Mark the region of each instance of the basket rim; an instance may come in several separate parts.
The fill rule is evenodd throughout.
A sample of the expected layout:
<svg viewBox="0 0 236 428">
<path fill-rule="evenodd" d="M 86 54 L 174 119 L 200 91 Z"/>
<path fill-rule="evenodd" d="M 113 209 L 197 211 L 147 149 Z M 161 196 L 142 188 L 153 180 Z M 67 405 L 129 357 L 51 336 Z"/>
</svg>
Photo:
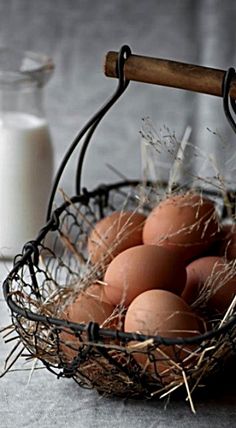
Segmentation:
<svg viewBox="0 0 236 428">
<path fill-rule="evenodd" d="M 147 335 L 134 332 L 125 332 L 108 328 L 101 328 L 96 322 L 80 323 L 70 322 L 64 319 L 38 314 L 20 306 L 13 301 L 10 290 L 10 284 L 14 279 L 20 269 L 27 263 L 32 263 L 35 267 L 38 261 L 39 247 L 43 239 L 49 231 L 57 230 L 59 219 L 64 210 L 72 204 L 78 202 L 84 204 L 88 204 L 91 199 L 107 193 L 111 190 L 127 186 L 136 186 L 140 184 L 140 180 L 124 180 L 113 183 L 100 185 L 90 191 L 83 189 L 83 193 L 73 196 L 64 202 L 53 211 L 50 219 L 40 231 L 36 239 L 25 244 L 21 255 L 16 256 L 13 267 L 3 282 L 3 292 L 5 300 L 9 307 L 13 316 L 22 316 L 32 321 L 39 322 L 53 326 L 59 329 L 63 327 L 78 332 L 87 332 L 91 338 L 91 331 L 96 331 L 95 341 L 103 338 L 118 339 L 127 342 L 134 340 L 140 342 L 152 340 L 154 344 L 174 345 L 195 344 L 203 342 L 210 339 L 216 338 L 225 333 L 236 323 L 236 314 L 231 316 L 229 320 L 222 324 L 219 328 L 215 329 L 209 330 L 204 333 L 189 337 L 182 337 L 170 338 L 157 335 Z"/>
</svg>

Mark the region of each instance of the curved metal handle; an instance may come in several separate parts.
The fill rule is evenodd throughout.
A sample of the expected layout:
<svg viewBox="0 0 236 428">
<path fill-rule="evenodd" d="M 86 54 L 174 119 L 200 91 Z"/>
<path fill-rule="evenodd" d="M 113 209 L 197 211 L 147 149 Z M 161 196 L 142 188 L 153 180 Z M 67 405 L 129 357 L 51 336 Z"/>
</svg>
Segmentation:
<svg viewBox="0 0 236 428">
<path fill-rule="evenodd" d="M 68 161 L 77 146 L 85 135 L 87 135 L 82 145 L 78 162 L 76 177 L 76 194 L 79 195 L 81 191 L 81 177 L 84 158 L 86 151 L 92 136 L 101 120 L 125 90 L 131 80 L 174 87 L 223 97 L 225 102 L 227 97 L 225 94 L 225 80 L 227 76 L 227 72 L 220 70 L 178 62 L 173 61 L 141 56 L 131 54 L 130 46 L 124 45 L 119 52 L 108 52 L 105 59 L 105 75 L 112 77 L 118 77 L 119 81 L 116 91 L 103 107 L 89 120 L 76 137 L 63 159 L 57 173 L 52 189 L 48 205 L 47 217 L 47 221 L 50 219 L 53 203 L 60 179 Z M 231 72 L 230 77 L 230 85 L 226 94 L 230 97 L 232 107 L 234 106 L 233 101 L 236 97 L 236 74 Z M 228 118 L 230 115 L 225 111 Z"/>
<path fill-rule="evenodd" d="M 131 53 L 130 48 L 125 44 L 120 50 L 117 60 L 116 68 L 119 79 L 117 88 L 112 96 L 106 103 L 86 124 L 79 133 L 72 143 L 64 157 L 60 165 L 54 181 L 49 200 L 46 220 L 48 221 L 51 215 L 53 203 L 60 179 L 61 179 L 63 172 L 72 154 L 79 143 L 86 134 L 87 132 L 87 137 L 84 141 L 82 146 L 78 163 L 76 178 L 76 191 L 79 196 L 81 189 L 81 179 L 82 167 L 86 150 L 93 134 L 98 125 L 107 112 L 122 94 L 128 86 L 129 82 L 124 75 L 123 68 L 124 68 L 124 64 L 128 57 Z"/>
<path fill-rule="evenodd" d="M 232 114 L 231 111 L 232 108 L 233 113 L 236 114 L 236 108 L 235 99 L 232 98 L 231 94 L 232 80 L 234 79 L 235 75 L 235 69 L 231 66 L 226 73 L 223 82 L 223 106 L 225 115 L 229 122 L 234 132 L 236 133 L 236 124 Z"/>
</svg>

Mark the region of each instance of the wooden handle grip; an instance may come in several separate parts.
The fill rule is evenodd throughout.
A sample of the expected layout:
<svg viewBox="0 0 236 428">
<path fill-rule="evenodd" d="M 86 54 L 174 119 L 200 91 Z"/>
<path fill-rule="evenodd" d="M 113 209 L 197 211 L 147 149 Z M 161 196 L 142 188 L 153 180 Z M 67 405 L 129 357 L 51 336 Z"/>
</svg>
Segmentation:
<svg viewBox="0 0 236 428">
<path fill-rule="evenodd" d="M 135 55 L 131 54 L 126 61 L 124 65 L 124 73 L 127 80 L 131 80 L 139 82 L 154 84 L 170 87 L 183 89 L 206 94 L 218 96 L 222 96 L 222 89 L 223 79 L 225 74 L 225 70 L 216 69 L 174 61 L 143 56 Z M 118 77 L 117 74 L 116 67 L 118 56 L 118 52 L 109 51 L 105 58 L 104 71 L 106 76 L 111 77 Z M 236 99 L 236 77 L 234 77 L 231 83 L 230 96 L 234 99 Z"/>
</svg>

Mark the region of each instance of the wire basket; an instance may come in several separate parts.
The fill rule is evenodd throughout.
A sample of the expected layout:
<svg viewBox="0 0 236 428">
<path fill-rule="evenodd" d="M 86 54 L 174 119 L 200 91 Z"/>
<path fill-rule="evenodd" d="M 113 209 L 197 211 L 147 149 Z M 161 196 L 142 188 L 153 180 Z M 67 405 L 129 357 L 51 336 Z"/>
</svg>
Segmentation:
<svg viewBox="0 0 236 428">
<path fill-rule="evenodd" d="M 80 190 L 81 174 L 85 152 L 93 134 L 102 118 L 130 84 L 124 72 L 127 60 L 132 57 L 130 49 L 124 45 L 115 59 L 116 73 L 119 78 L 117 90 L 108 102 L 86 125 L 72 144 L 60 167 L 51 193 L 46 224 L 40 231 L 37 238 L 25 244 L 22 254 L 15 257 L 14 264 L 3 285 L 4 296 L 11 311 L 14 335 L 16 332 L 18 341 L 14 351 L 18 356 L 27 350 L 31 358 L 39 359 L 47 369 L 58 377 L 71 377 L 83 388 L 96 388 L 100 393 L 125 397 L 161 397 L 183 387 L 191 401 L 192 393 L 216 372 L 222 369 L 229 356 L 235 352 L 236 344 L 236 311 L 232 309 L 227 319 L 214 325 L 211 330 L 193 337 L 184 337 L 170 338 L 125 332 L 121 329 L 113 326 L 121 325 L 125 309 L 118 308 L 110 321 L 101 326 L 93 321 L 83 324 L 72 322 L 60 316 L 61 311 L 76 292 L 83 292 L 88 289 L 90 284 L 103 279 L 104 265 L 98 265 L 95 270 L 88 260 L 87 247 L 87 238 L 93 225 L 100 219 L 118 210 L 126 208 L 148 214 L 156 203 L 152 183 L 146 183 L 146 191 L 149 196 L 141 206 L 140 199 L 143 188 L 138 180 L 130 180 L 99 186 L 94 191 Z M 52 212 L 52 207 L 59 181 L 69 158 L 77 145 L 85 136 L 81 149 L 76 179 L 77 187 L 77 195 L 67 199 Z M 223 93 L 225 113 L 235 131 L 235 124 L 230 111 L 229 100 L 235 113 L 235 105 L 233 100 L 234 80 L 234 70 L 230 69 L 226 74 L 219 72 L 219 79 L 224 78 Z M 146 370 L 137 358 L 137 354 L 150 363 L 153 370 Z M 127 69 L 127 75 L 132 75 L 132 67 Z M 120 319 L 120 324 L 113 324 L 114 319 Z M 170 78 L 169 82 L 160 82 L 174 86 Z M 15 357 L 6 370 L 10 369 L 16 358 Z M 200 90 L 192 85 L 189 89 Z M 228 194 L 233 197 L 232 188 Z"/>
</svg>

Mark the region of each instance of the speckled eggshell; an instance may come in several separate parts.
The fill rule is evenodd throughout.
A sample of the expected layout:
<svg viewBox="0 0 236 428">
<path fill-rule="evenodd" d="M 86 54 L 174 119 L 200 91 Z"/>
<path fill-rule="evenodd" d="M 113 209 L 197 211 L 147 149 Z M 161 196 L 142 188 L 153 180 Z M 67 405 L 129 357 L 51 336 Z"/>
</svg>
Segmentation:
<svg viewBox="0 0 236 428">
<path fill-rule="evenodd" d="M 101 299 L 97 289 L 92 291 L 97 294 L 90 295 L 86 293 L 81 293 L 78 298 L 65 309 L 61 317 L 62 318 L 70 322 L 85 324 L 89 323 L 91 321 L 98 323 L 101 326 L 106 326 L 109 328 L 107 321 L 111 315 L 114 310 L 114 306 L 112 304 L 102 300 Z M 78 351 L 81 345 L 81 340 L 72 333 L 70 333 L 70 330 L 65 328 L 60 334 L 60 349 L 67 360 L 72 361 L 74 357 L 78 354 Z"/>
<path fill-rule="evenodd" d="M 137 296 L 129 306 L 125 319 L 125 332 L 136 333 L 154 336 L 160 336 L 173 339 L 178 338 L 194 337 L 201 334 L 199 320 L 189 305 L 180 297 L 166 290 L 149 290 Z M 175 363 L 181 363 L 181 367 L 191 365 L 194 359 L 188 358 L 192 351 L 197 349 L 197 345 L 186 345 L 180 345 L 175 347 L 166 345 L 160 345 L 152 350 L 152 353 L 157 362 L 155 363 L 149 359 L 147 354 L 138 352 L 138 347 L 133 355 L 137 362 L 149 372 L 159 372 L 166 381 L 170 381 L 172 377 L 170 369 L 173 365 L 172 360 Z M 168 371 L 168 376 L 164 376 L 164 371 Z M 134 341 L 134 345 L 139 343 Z M 195 354 L 194 358 L 198 357 Z"/>
<path fill-rule="evenodd" d="M 217 256 L 204 256 L 206 257 L 201 257 L 193 261 L 186 266 L 187 275 L 187 279 L 186 284 L 181 296 L 188 304 L 191 304 L 198 299 L 202 289 L 205 283 L 209 278 L 212 274 L 212 272 L 218 271 L 220 266 L 224 263 L 224 258 Z"/>
<path fill-rule="evenodd" d="M 207 256 L 195 260 L 186 267 L 187 273 L 187 278 L 186 285 L 182 293 L 182 298 L 191 305 L 200 296 L 200 292 L 205 293 L 205 305 L 209 313 L 209 314 L 214 313 L 221 315 L 223 315 L 229 306 L 236 293 L 236 273 L 233 264 L 228 262 L 225 258 L 216 256 Z M 207 293 L 203 291 L 207 289 Z"/>
<path fill-rule="evenodd" d="M 186 271 L 184 263 L 177 254 L 165 248 L 152 245 L 142 245 L 130 248 L 124 251 L 114 258 L 107 268 L 104 279 L 107 284 L 104 290 L 106 296 L 114 305 L 121 304 L 128 306 L 134 298 L 143 292 L 150 289 L 166 289 L 180 295 L 186 283 Z"/>
<path fill-rule="evenodd" d="M 89 235 L 87 244 L 88 248 L 88 253 L 92 263 L 97 263 L 103 261 L 108 263 L 118 254 L 126 249 L 143 243 L 142 238 L 142 233 L 144 222 L 146 218 L 143 214 L 133 211 L 117 211 L 97 222 Z"/>
<path fill-rule="evenodd" d="M 223 224 L 221 227 L 221 232 L 217 241 L 213 249 L 219 256 L 223 256 L 227 258 L 227 260 L 232 260 L 236 259 L 236 225 L 234 224 Z"/>
<path fill-rule="evenodd" d="M 209 248 L 216 239 L 219 229 L 219 219 L 213 202 L 197 194 L 188 193 L 168 197 L 157 205 L 148 216 L 143 229 L 143 240 L 144 244 L 153 244 L 165 247 L 180 254 L 183 260 L 190 260 L 196 257 Z"/>
</svg>

